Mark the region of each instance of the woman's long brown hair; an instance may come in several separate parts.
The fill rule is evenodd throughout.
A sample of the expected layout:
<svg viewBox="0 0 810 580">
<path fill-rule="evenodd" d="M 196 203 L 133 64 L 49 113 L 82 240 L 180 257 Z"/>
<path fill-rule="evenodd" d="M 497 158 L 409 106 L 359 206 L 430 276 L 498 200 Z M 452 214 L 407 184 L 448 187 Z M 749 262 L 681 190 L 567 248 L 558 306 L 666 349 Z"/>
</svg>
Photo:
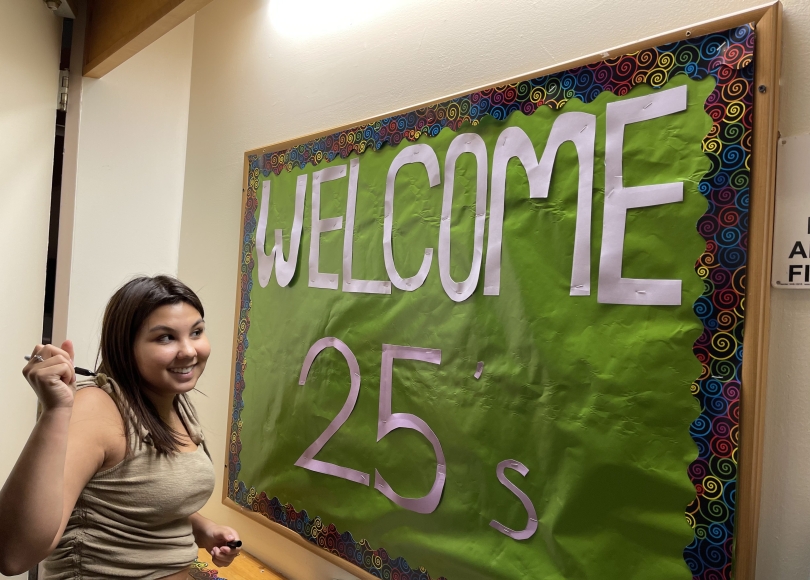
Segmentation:
<svg viewBox="0 0 810 580">
<path fill-rule="evenodd" d="M 119 408 L 124 420 L 128 455 L 132 449 L 131 430 L 142 426 L 149 432 L 152 444 L 158 455 L 171 455 L 179 451 L 181 443 L 178 432 L 164 422 L 150 399 L 143 394 L 143 386 L 145 382 L 138 369 L 134 352 L 135 337 L 150 314 L 160 307 L 184 302 L 195 308 L 204 318 L 204 309 L 197 295 L 183 283 L 171 276 L 160 276 L 135 278 L 120 288 L 111 298 L 106 307 L 103 319 L 99 353 L 101 360 L 96 370 L 114 379 L 118 384 L 124 398 L 134 415 L 134 426 L 125 409 Z M 174 404 L 177 409 L 178 401 L 176 397 Z"/>
</svg>

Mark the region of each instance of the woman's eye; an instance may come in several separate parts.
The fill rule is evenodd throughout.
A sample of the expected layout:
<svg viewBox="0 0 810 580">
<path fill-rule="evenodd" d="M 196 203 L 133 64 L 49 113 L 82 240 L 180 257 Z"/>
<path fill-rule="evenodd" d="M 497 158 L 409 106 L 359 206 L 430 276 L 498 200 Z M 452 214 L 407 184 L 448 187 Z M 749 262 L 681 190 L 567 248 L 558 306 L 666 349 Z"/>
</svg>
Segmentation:
<svg viewBox="0 0 810 580">
<path fill-rule="evenodd" d="M 171 340 L 171 336 L 169 335 L 162 335 L 158 337 L 157 341 L 161 343 L 167 343 Z"/>
<path fill-rule="evenodd" d="M 192 336 L 197 337 L 201 336 L 203 333 L 203 329 L 197 329 L 192 332 Z"/>
</svg>

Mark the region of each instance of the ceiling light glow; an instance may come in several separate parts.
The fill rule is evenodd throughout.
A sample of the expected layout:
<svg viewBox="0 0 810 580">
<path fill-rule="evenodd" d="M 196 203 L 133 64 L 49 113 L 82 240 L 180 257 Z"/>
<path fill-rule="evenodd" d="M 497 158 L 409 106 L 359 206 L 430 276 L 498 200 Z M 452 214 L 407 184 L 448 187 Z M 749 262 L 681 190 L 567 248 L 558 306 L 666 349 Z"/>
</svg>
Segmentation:
<svg viewBox="0 0 810 580">
<path fill-rule="evenodd" d="M 271 25 L 280 35 L 288 38 L 302 40 L 344 32 L 351 28 L 373 20 L 395 7 L 402 0 L 308 0 L 304 2 L 288 0 L 269 0 L 269 14 Z"/>
</svg>

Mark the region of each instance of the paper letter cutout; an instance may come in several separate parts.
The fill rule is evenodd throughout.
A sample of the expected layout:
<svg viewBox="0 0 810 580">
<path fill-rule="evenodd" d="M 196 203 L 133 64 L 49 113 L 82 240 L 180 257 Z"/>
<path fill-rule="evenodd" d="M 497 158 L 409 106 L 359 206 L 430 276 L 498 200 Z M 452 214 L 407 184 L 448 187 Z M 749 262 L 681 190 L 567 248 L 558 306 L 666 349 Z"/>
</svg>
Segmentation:
<svg viewBox="0 0 810 580">
<path fill-rule="evenodd" d="M 396 429 L 405 428 L 417 431 L 430 441 L 433 446 L 437 461 L 436 476 L 432 487 L 428 494 L 419 498 L 405 498 L 395 493 L 379 472 L 375 468 L 375 488 L 397 505 L 414 512 L 424 514 L 434 512 L 440 501 L 446 476 L 446 463 L 441 445 L 436 435 L 424 421 L 415 415 L 404 413 L 392 413 L 392 384 L 394 359 L 413 360 L 427 362 L 438 365 L 441 361 L 441 350 L 383 344 L 382 354 L 378 427 L 377 442 Z"/>
<path fill-rule="evenodd" d="M 437 157 L 432 148 L 424 143 L 406 147 L 394 158 L 388 172 L 386 182 L 383 247 L 385 264 L 388 275 L 393 285 L 401 290 L 410 291 L 416 290 L 425 282 L 431 265 L 433 252 L 433 248 L 426 248 L 421 266 L 417 274 L 411 277 L 403 279 L 399 274 L 394 263 L 392 240 L 394 188 L 396 176 L 400 168 L 406 164 L 415 163 L 422 163 L 427 171 L 430 188 L 440 183 L 440 171 Z"/>
<path fill-rule="evenodd" d="M 355 158 L 350 161 L 349 178 L 349 185 L 346 214 L 346 220 L 344 232 L 343 261 L 343 276 L 342 291 L 347 292 L 352 292 L 376 294 L 391 294 L 391 283 L 387 281 L 352 279 L 353 243 L 354 225 L 356 209 L 357 187 L 359 172 L 359 159 Z"/>
<path fill-rule="evenodd" d="M 304 210 L 304 203 L 307 180 L 307 175 L 297 177 L 294 217 L 291 233 L 289 257 L 286 261 L 283 256 L 283 241 L 281 229 L 275 229 L 275 243 L 269 256 L 265 254 L 265 240 L 270 198 L 270 181 L 264 181 L 262 185 L 262 192 L 259 221 L 257 229 L 256 240 L 258 271 L 258 278 L 261 287 L 266 287 L 269 282 L 275 261 L 276 276 L 278 284 L 282 287 L 286 287 L 294 276 L 296 268 L 300 244 Z"/>
<path fill-rule="evenodd" d="M 514 460 L 504 460 L 497 465 L 496 473 L 498 480 L 520 500 L 527 512 L 528 516 L 527 526 L 521 531 L 515 531 L 494 520 L 490 521 L 490 526 L 515 540 L 523 540 L 528 539 L 533 536 L 536 531 L 538 526 L 536 510 L 527 495 L 506 478 L 504 471 L 507 467 L 516 471 L 525 477 L 529 470 L 521 462 Z"/>
<path fill-rule="evenodd" d="M 319 272 L 319 257 L 320 237 L 321 233 L 342 229 L 342 217 L 320 219 L 320 187 L 321 183 L 345 177 L 346 173 L 346 165 L 327 167 L 313 174 L 311 233 L 309 263 L 309 286 L 317 288 L 338 289 L 338 274 Z"/>
<path fill-rule="evenodd" d="M 596 115 L 578 112 L 571 112 L 559 115 L 553 126 L 539 164 L 542 177 L 540 181 L 541 190 L 537 196 L 530 189 L 530 197 L 540 197 L 547 198 L 555 158 L 560 146 L 567 141 L 571 141 L 575 146 L 579 162 L 577 212 L 570 292 L 570 296 L 590 296 L 590 270 L 591 220 L 593 189 L 593 174 L 596 126 Z"/>
<path fill-rule="evenodd" d="M 555 120 L 539 164 L 530 139 L 522 129 L 515 127 L 506 128 L 500 135 L 493 155 L 489 231 L 485 272 L 484 295 L 499 295 L 506 177 L 507 166 L 511 158 L 517 157 L 526 171 L 529 184 L 530 198 L 547 198 L 555 157 L 560 146 L 567 141 L 573 142 L 576 148 L 579 162 L 577 212 L 570 296 L 590 296 L 590 237 L 596 116 L 586 113 L 573 112 L 562 114 Z"/>
<path fill-rule="evenodd" d="M 345 479 L 368 486 L 370 481 L 368 474 L 353 469 L 314 459 L 315 455 L 323 448 L 331 437 L 336 433 L 349 417 L 358 399 L 361 380 L 358 362 L 355 356 L 346 344 L 334 337 L 326 337 L 315 342 L 309 350 L 305 358 L 299 378 L 299 385 L 305 385 L 308 374 L 315 359 L 324 349 L 331 347 L 337 349 L 345 358 L 349 367 L 351 378 L 351 385 L 349 395 L 341 410 L 335 417 L 324 432 L 308 447 L 294 465 L 313 471 Z"/>
<path fill-rule="evenodd" d="M 473 292 L 478 284 L 483 251 L 483 243 L 486 214 L 487 184 L 487 150 L 483 139 L 477 134 L 470 133 L 458 135 L 451 143 L 448 149 L 445 162 L 445 179 L 439 241 L 439 267 L 442 286 L 449 297 L 456 302 L 464 302 Z M 455 169 L 457 158 L 464 153 L 471 153 L 475 155 L 477 163 L 476 209 L 475 214 L 473 260 L 469 276 L 462 282 L 456 282 L 452 279 L 450 271 L 451 222 Z"/>
<path fill-rule="evenodd" d="M 622 278 L 622 259 L 627 209 L 638 208 L 683 201 L 683 182 L 631 187 L 623 187 L 622 161 L 624 129 L 625 125 L 645 121 L 685 110 L 687 105 L 687 86 L 682 86 L 649 95 L 607 104 L 606 114 L 605 205 L 599 276 L 598 303 L 606 303 L 634 305 L 681 305 L 681 280 L 647 279 Z"/>
</svg>

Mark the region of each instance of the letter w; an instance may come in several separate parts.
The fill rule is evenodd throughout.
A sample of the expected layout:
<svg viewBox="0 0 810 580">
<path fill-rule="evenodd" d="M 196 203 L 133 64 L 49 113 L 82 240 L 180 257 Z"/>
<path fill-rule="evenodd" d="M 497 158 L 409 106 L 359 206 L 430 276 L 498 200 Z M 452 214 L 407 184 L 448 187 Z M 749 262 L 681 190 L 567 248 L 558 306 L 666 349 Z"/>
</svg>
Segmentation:
<svg viewBox="0 0 810 580">
<path fill-rule="evenodd" d="M 272 249 L 269 256 L 265 254 L 265 240 L 270 198 L 270 181 L 263 181 L 262 188 L 260 214 L 256 237 L 256 242 L 258 269 L 258 278 L 261 287 L 266 287 L 269 282 L 275 262 L 276 275 L 279 286 L 284 287 L 288 285 L 295 273 L 297 263 L 302 230 L 305 195 L 308 175 L 298 176 L 297 180 L 294 216 L 292 227 L 288 259 L 284 260 L 283 251 L 282 229 L 275 229 L 275 244 Z"/>
</svg>

